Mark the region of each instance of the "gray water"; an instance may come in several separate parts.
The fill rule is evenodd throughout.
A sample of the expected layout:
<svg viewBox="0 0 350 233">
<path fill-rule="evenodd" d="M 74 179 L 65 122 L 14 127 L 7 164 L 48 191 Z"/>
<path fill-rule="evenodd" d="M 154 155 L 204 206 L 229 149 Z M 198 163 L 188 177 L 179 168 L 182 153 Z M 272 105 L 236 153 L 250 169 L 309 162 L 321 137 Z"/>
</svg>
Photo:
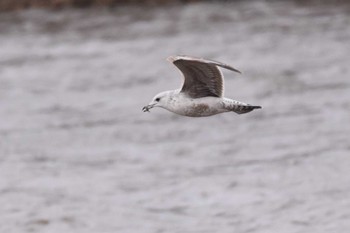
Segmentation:
<svg viewBox="0 0 350 233">
<path fill-rule="evenodd" d="M 115 9 L 68 10 L 55 12 L 40 10 L 0 14 L 0 232 L 147 233 L 249 233 L 338 233 L 350 231 L 350 54 L 350 5 L 299 5 L 291 2 L 241 1 L 237 3 L 210 4 L 204 3 L 164 7 L 119 7 Z M 260 105 L 264 108 L 244 115 L 228 113 L 206 118 L 189 118 L 175 115 L 162 109 L 152 109 L 150 114 L 140 110 L 159 91 L 179 88 L 182 81 L 176 67 L 165 61 L 166 56 L 185 54 L 222 61 L 242 71 L 242 75 L 224 71 L 226 87 L 225 96 L 252 104 Z"/>
</svg>

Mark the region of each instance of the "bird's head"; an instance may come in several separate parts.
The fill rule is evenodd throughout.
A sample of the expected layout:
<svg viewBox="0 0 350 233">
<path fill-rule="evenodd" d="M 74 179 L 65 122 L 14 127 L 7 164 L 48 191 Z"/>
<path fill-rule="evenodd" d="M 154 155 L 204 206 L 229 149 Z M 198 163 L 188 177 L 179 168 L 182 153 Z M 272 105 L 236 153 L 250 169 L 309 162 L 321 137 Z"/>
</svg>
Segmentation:
<svg viewBox="0 0 350 233">
<path fill-rule="evenodd" d="M 154 107 L 159 107 L 166 108 L 168 102 L 169 102 L 171 94 L 171 91 L 164 91 L 166 92 L 162 92 L 156 95 L 149 104 L 143 107 L 142 110 L 145 112 L 149 112 L 150 109 Z"/>
</svg>

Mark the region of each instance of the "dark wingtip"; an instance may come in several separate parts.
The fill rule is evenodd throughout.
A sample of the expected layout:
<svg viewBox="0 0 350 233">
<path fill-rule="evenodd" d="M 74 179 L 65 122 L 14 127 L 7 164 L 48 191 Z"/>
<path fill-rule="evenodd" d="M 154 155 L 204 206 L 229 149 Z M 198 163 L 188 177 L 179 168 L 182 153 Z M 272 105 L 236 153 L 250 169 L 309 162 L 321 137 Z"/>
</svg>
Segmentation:
<svg viewBox="0 0 350 233">
<path fill-rule="evenodd" d="M 232 71 L 236 72 L 240 74 L 241 74 L 243 73 L 239 70 L 230 66 L 226 65 L 224 66 L 220 66 L 222 67 Z"/>
<path fill-rule="evenodd" d="M 231 66 L 224 64 L 222 65 L 218 65 L 222 67 L 230 70 L 236 72 L 240 74 L 241 74 L 243 73 L 239 70 L 235 68 L 234 68 Z"/>
</svg>

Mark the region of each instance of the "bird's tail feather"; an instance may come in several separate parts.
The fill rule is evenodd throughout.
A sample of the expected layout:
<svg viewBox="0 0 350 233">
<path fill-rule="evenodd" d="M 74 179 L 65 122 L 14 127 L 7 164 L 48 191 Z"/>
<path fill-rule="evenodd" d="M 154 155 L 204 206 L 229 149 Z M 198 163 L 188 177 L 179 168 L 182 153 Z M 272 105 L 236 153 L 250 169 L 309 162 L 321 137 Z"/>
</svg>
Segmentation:
<svg viewBox="0 0 350 233">
<path fill-rule="evenodd" d="M 255 109 L 259 109 L 263 108 L 260 106 L 244 105 L 235 105 L 232 109 L 232 111 L 238 114 L 242 114 L 250 112 L 254 110 Z"/>
</svg>

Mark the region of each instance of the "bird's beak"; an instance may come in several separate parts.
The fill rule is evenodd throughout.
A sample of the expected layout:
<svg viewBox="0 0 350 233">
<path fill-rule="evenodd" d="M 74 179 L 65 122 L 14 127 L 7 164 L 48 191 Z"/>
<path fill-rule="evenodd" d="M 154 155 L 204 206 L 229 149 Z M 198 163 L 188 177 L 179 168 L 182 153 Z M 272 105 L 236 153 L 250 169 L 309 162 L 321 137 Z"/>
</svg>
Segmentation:
<svg viewBox="0 0 350 233">
<path fill-rule="evenodd" d="M 154 104 L 150 104 L 146 106 L 145 105 L 142 109 L 143 112 L 151 112 L 149 110 L 155 106 L 156 104 L 155 102 Z"/>
</svg>

